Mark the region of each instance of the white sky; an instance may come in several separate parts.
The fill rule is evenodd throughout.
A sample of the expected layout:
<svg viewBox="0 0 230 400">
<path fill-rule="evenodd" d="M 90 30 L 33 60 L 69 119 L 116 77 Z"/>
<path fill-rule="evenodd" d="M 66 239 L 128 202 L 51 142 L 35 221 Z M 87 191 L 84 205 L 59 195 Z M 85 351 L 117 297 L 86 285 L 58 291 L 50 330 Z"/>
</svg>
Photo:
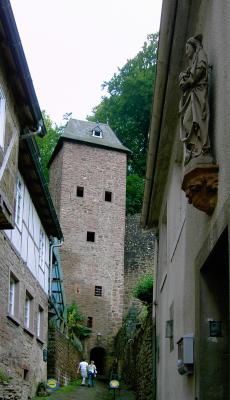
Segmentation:
<svg viewBox="0 0 230 400">
<path fill-rule="evenodd" d="M 162 0 L 11 0 L 11 2 L 19 32 L 41 109 L 45 109 L 55 122 L 60 123 L 65 112 L 73 112 L 73 118 L 84 119 L 90 114 L 93 107 L 100 103 L 102 94 L 101 85 L 105 80 L 110 80 L 118 67 L 122 67 L 128 59 L 133 58 L 141 48 L 148 34 L 159 31 L 161 7 Z"/>
</svg>

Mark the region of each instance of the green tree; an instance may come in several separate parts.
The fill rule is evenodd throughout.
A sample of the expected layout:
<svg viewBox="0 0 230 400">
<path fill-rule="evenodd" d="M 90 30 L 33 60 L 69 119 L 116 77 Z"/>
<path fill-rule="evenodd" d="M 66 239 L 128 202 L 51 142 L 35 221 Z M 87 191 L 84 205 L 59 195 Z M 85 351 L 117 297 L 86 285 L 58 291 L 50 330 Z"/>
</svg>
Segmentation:
<svg viewBox="0 0 230 400">
<path fill-rule="evenodd" d="M 61 133 L 60 127 L 59 127 L 53 123 L 49 115 L 44 111 L 42 111 L 43 118 L 46 128 L 47 134 L 42 138 L 36 136 L 36 140 L 40 151 L 41 161 L 42 170 L 43 170 L 45 177 L 48 183 L 49 178 L 49 175 L 47 165 L 54 149 L 59 138 Z"/>
<path fill-rule="evenodd" d="M 134 58 L 127 61 L 127 63 L 114 74 L 110 81 L 103 83 L 102 88 L 108 92 L 102 98 L 102 102 L 93 109 L 93 115 L 87 117 L 88 120 L 93 121 L 108 122 L 111 127 L 116 133 L 122 143 L 132 151 L 131 155 L 128 159 L 128 172 L 126 198 L 127 212 L 133 214 L 141 211 L 144 185 L 143 178 L 145 174 L 146 158 L 148 138 L 148 133 L 150 122 L 153 90 L 156 72 L 158 33 L 148 35 L 146 40 L 142 48 Z"/>
<path fill-rule="evenodd" d="M 83 343 L 84 339 L 90 336 L 92 331 L 85 324 L 86 317 L 81 313 L 78 307 L 75 303 L 73 303 L 67 307 L 67 321 L 68 335 L 70 340 L 77 349 L 81 352 L 83 352 Z"/>
<path fill-rule="evenodd" d="M 142 203 L 144 188 L 144 178 L 139 176 L 136 174 L 132 174 L 127 176 L 126 187 L 127 196 L 126 197 L 126 210 L 127 214 L 133 214 L 137 213 L 141 211 Z"/>
<path fill-rule="evenodd" d="M 103 83 L 102 88 L 108 92 L 102 99 L 101 103 L 93 109 L 93 115 L 86 118 L 92 121 L 108 122 L 124 145 L 132 151 L 132 155 L 129 159 L 128 164 L 128 174 L 134 173 L 144 177 L 145 171 L 146 156 L 152 99 L 153 93 L 153 88 L 156 72 L 158 33 L 149 35 L 140 52 L 132 59 L 127 61 L 127 63 L 115 73 L 110 81 Z"/>
<path fill-rule="evenodd" d="M 62 133 L 68 121 L 71 117 L 72 113 L 65 113 L 63 116 L 63 123 L 60 125 L 54 124 L 47 112 L 42 110 L 43 119 L 46 127 L 47 134 L 42 138 L 36 136 L 37 143 L 39 148 L 41 159 L 41 164 L 47 183 L 49 180 L 49 174 L 47 166 L 58 140 Z"/>
</svg>

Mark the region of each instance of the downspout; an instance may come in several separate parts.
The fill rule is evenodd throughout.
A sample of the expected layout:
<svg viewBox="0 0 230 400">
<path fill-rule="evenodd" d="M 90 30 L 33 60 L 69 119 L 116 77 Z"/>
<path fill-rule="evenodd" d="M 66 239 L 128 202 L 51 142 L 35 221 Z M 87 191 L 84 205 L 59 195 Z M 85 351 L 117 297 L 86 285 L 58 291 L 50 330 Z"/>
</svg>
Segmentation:
<svg viewBox="0 0 230 400">
<path fill-rule="evenodd" d="M 43 133 L 42 135 L 42 122 L 41 120 L 38 122 L 38 126 L 36 131 L 32 131 L 29 129 L 28 128 L 24 129 L 25 133 L 24 133 L 20 136 L 20 140 L 25 139 L 29 137 L 37 135 L 41 137 L 45 136 L 44 135 Z"/>
<path fill-rule="evenodd" d="M 49 280 L 48 293 L 49 297 L 51 297 L 52 291 L 52 275 L 53 257 L 53 249 L 56 247 L 61 247 L 63 243 L 63 239 L 57 242 L 59 243 L 54 243 L 54 241 L 52 237 L 50 239 L 50 243 L 53 243 L 50 245 L 50 249 L 49 266 Z"/>
<path fill-rule="evenodd" d="M 157 329 L 157 304 L 158 306 L 157 299 L 157 273 L 158 259 L 159 237 L 158 232 L 156 232 L 155 237 L 154 261 L 155 269 L 155 283 L 153 287 L 153 315 L 152 313 L 153 321 L 153 378 L 154 386 L 153 399 L 156 400 L 157 398 L 157 366 L 158 350 Z"/>
</svg>

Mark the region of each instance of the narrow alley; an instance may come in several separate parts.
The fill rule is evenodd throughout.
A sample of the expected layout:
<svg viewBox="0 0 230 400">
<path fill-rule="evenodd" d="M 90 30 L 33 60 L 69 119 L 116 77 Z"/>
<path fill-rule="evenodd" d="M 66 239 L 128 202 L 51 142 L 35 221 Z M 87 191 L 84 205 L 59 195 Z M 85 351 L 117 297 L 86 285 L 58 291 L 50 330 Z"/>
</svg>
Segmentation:
<svg viewBox="0 0 230 400">
<path fill-rule="evenodd" d="M 114 392 L 109 390 L 107 384 L 97 381 L 94 388 L 90 388 L 81 386 L 76 387 L 74 390 L 69 393 L 65 393 L 55 392 L 48 398 L 51 400 L 107 400 L 114 400 Z M 115 393 L 115 399 L 120 400 L 120 399 L 131 400 L 135 400 L 135 395 L 133 391 L 129 390 L 122 386 L 120 392 Z"/>
</svg>

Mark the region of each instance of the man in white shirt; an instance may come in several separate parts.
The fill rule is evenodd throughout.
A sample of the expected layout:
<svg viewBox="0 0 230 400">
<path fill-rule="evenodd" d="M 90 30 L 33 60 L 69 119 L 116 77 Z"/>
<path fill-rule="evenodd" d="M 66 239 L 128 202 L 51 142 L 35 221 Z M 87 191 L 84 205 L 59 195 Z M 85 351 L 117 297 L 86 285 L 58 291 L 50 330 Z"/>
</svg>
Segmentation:
<svg viewBox="0 0 230 400">
<path fill-rule="evenodd" d="M 88 364 L 85 360 L 84 358 L 79 364 L 78 371 L 77 370 L 78 374 L 80 371 L 82 378 L 82 385 L 85 385 L 85 380 L 87 376 L 88 372 L 87 373 Z"/>
</svg>

